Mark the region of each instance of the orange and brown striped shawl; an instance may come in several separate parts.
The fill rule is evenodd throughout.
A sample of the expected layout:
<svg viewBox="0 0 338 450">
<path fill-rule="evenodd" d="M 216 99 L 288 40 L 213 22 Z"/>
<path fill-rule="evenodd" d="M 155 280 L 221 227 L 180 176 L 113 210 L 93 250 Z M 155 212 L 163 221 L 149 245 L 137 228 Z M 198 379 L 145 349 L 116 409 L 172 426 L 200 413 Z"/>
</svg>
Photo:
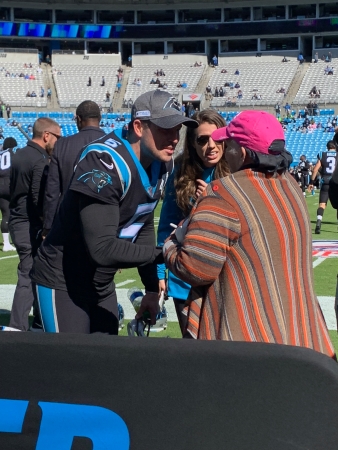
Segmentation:
<svg viewBox="0 0 338 450">
<path fill-rule="evenodd" d="M 314 289 L 312 262 L 312 244 L 310 222 L 304 198 L 298 185 L 288 173 L 270 175 L 248 169 L 211 183 L 192 212 L 186 236 L 181 247 L 172 235 L 165 244 L 165 261 L 170 270 L 194 287 L 202 287 L 202 295 L 192 299 L 188 311 L 188 331 L 194 338 L 276 343 L 308 347 L 333 357 L 334 351 Z"/>
</svg>

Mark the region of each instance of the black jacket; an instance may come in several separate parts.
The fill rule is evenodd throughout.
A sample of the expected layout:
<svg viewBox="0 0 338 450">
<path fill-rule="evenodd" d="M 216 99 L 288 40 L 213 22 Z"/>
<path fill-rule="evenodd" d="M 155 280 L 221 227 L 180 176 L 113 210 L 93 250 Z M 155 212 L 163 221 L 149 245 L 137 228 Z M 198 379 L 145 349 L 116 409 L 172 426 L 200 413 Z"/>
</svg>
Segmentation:
<svg viewBox="0 0 338 450">
<path fill-rule="evenodd" d="M 103 130 L 98 127 L 89 126 L 84 128 L 72 136 L 60 138 L 55 145 L 50 165 L 46 188 L 43 211 L 44 211 L 44 229 L 51 229 L 53 221 L 60 204 L 73 176 L 74 168 L 79 154 L 82 148 L 92 142 L 100 138 L 105 134 Z"/>
<path fill-rule="evenodd" d="M 10 221 L 29 221 L 32 226 L 41 226 L 42 222 L 41 218 L 43 214 L 43 201 L 44 189 L 48 171 L 49 157 L 46 151 L 39 145 L 32 141 L 28 141 L 27 146 L 19 150 L 13 155 L 10 174 Z"/>
<path fill-rule="evenodd" d="M 334 209 L 338 209 L 338 165 L 336 165 L 336 167 L 331 178 L 329 182 L 329 197 L 331 204 Z"/>
</svg>

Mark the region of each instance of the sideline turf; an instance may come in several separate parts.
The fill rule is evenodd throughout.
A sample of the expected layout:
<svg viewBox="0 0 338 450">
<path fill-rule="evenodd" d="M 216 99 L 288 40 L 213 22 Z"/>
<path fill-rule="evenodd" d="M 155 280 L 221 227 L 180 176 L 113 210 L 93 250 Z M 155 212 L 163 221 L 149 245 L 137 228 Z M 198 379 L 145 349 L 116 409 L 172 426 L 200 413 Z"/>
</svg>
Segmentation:
<svg viewBox="0 0 338 450">
<path fill-rule="evenodd" d="M 313 239 L 320 240 L 338 240 L 338 232 L 336 212 L 329 204 L 325 211 L 321 235 L 315 235 L 314 231 L 316 219 L 316 212 L 318 205 L 318 192 L 314 196 L 307 194 L 306 200 L 309 211 L 313 235 Z M 324 296 L 335 296 L 337 274 L 338 272 L 338 258 L 328 258 L 314 269 L 315 290 L 317 295 Z M 16 274 L 18 258 L 1 259 L 1 257 L 5 257 L 15 255 L 15 252 L 4 253 L 0 252 L 0 284 L 16 284 L 17 279 Z M 136 269 L 126 269 L 117 274 L 115 278 L 116 284 L 129 280 L 136 280 L 133 282 L 123 287 L 142 286 Z M 176 338 L 180 337 L 179 327 L 177 323 L 169 323 L 167 331 L 159 333 L 152 333 L 151 337 L 163 337 L 168 336 L 172 338 Z M 338 335 L 336 331 L 330 331 L 330 336 L 338 354 Z M 157 228 L 162 203 L 160 203 L 155 211 L 155 227 Z M 9 314 L 0 314 L 0 324 L 8 325 Z M 119 335 L 123 336 L 127 335 L 126 326 Z"/>
</svg>

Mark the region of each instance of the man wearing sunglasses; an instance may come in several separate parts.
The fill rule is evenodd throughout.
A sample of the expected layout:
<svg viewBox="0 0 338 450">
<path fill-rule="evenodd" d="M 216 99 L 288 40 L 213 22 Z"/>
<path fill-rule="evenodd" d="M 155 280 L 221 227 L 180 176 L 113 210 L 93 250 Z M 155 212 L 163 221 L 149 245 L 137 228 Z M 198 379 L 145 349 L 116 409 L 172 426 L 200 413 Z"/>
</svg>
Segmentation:
<svg viewBox="0 0 338 450">
<path fill-rule="evenodd" d="M 28 331 L 28 316 L 34 301 L 35 293 L 29 275 L 33 262 L 33 258 L 39 245 L 39 234 L 42 228 L 43 204 L 43 196 L 50 158 L 55 144 L 61 136 L 60 126 L 54 120 L 47 118 L 40 118 L 34 123 L 32 140 L 28 141 L 27 146 L 16 151 L 12 158 L 10 178 L 10 207 L 9 230 L 19 257 L 18 274 L 18 281 L 14 296 L 9 327 L 24 331 Z M 33 328 L 38 326 L 39 319 L 38 314 L 34 312 Z"/>
</svg>

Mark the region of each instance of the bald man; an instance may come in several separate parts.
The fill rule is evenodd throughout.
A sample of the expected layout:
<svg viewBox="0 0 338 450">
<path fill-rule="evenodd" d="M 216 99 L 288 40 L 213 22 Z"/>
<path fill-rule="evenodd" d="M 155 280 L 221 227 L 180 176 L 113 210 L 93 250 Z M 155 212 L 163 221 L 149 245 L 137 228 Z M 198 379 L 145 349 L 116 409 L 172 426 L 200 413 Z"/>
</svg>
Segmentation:
<svg viewBox="0 0 338 450">
<path fill-rule="evenodd" d="M 43 192 L 48 170 L 49 161 L 55 144 L 61 136 L 60 126 L 50 118 L 40 118 L 34 123 L 32 140 L 28 141 L 27 146 L 19 150 L 13 155 L 10 178 L 10 206 L 9 231 L 19 256 L 18 275 L 18 280 L 14 296 L 9 327 L 26 332 L 29 328 L 28 317 L 35 298 L 35 289 L 33 289 L 29 273 L 33 263 L 33 259 L 39 244 L 38 235 L 42 228 L 43 202 Z M 38 327 L 38 312 L 34 316 L 33 328 Z"/>
</svg>

